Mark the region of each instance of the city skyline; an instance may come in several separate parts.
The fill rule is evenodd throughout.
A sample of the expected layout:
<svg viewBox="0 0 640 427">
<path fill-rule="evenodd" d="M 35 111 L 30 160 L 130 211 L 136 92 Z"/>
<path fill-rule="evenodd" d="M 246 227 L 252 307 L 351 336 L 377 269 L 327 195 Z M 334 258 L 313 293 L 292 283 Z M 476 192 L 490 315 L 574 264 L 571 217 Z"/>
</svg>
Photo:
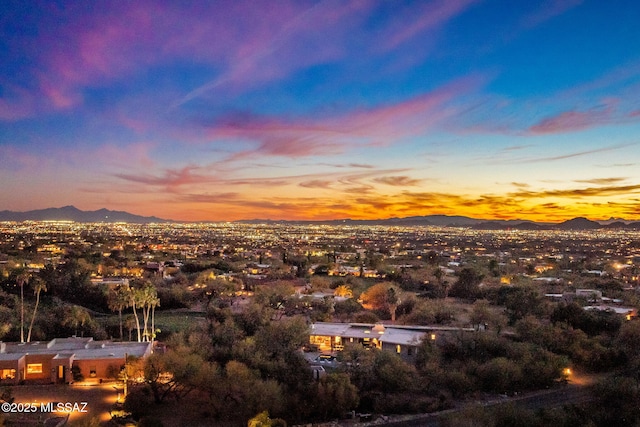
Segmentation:
<svg viewBox="0 0 640 427">
<path fill-rule="evenodd" d="M 339 218 L 372 219 L 436 214 L 558 222 L 576 217 L 640 219 L 640 48 L 640 5 L 626 0 L 608 8 L 603 2 L 574 0 L 522 3 L 461 0 L 420 2 L 327 1 L 266 3 L 240 2 L 202 2 L 185 7 L 173 2 L 102 3 L 70 5 L 9 1 L 0 6 L 0 210 L 24 211 L 71 204 L 86 211 L 104 208 L 183 221 L 232 220 L 257 218 L 318 220 Z"/>
</svg>

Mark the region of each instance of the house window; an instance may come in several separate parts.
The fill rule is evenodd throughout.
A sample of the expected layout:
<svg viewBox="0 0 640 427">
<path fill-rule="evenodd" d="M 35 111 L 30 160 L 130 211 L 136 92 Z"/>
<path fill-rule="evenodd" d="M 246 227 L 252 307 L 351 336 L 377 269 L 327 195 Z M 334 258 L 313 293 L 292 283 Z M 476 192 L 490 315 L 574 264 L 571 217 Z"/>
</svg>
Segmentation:
<svg viewBox="0 0 640 427">
<path fill-rule="evenodd" d="M 412 347 L 408 347 L 407 351 L 407 355 L 410 356 L 412 356 L 413 352 L 413 348 Z"/>
<path fill-rule="evenodd" d="M 402 346 L 398 345 L 396 347 L 396 351 L 399 355 L 401 352 L 401 347 Z"/>
<path fill-rule="evenodd" d="M 42 369 L 42 364 L 40 363 L 36 363 L 32 364 L 27 364 L 27 374 L 39 374 L 43 372 Z"/>
<path fill-rule="evenodd" d="M 96 377 L 96 366 L 90 366 L 90 377 Z"/>
<path fill-rule="evenodd" d="M 15 379 L 15 375 L 16 371 L 15 369 L 2 369 L 0 373 L 0 378 L 3 379 Z"/>
</svg>

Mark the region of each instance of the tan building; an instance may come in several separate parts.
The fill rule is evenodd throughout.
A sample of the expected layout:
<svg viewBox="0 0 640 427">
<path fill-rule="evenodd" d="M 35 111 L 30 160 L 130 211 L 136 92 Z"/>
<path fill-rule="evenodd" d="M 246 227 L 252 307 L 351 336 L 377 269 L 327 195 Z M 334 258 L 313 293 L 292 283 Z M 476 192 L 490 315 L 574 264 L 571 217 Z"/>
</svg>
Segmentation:
<svg viewBox="0 0 640 427">
<path fill-rule="evenodd" d="M 86 380 L 93 379 L 97 380 L 108 379 L 113 372 L 118 372 L 125 363 L 125 359 L 128 355 L 143 358 L 151 354 L 152 350 L 152 343 L 99 341 L 95 341 L 91 338 L 73 338 L 57 338 L 47 342 L 13 343 L 0 343 L 0 384 L 5 383 L 16 384 L 21 382 L 50 383 L 69 383 L 73 382 L 72 368 L 75 366 Z"/>
</svg>

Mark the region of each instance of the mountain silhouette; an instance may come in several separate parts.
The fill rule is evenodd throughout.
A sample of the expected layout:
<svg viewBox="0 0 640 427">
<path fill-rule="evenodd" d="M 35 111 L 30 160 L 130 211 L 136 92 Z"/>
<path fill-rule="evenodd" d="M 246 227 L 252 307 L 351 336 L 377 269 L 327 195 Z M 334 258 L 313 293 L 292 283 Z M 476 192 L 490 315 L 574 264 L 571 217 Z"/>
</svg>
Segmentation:
<svg viewBox="0 0 640 427">
<path fill-rule="evenodd" d="M 103 208 L 95 211 L 82 211 L 73 206 L 65 206 L 60 208 L 49 208 L 24 212 L 4 211 L 0 211 L 0 221 L 70 221 L 87 223 L 90 222 L 107 222 L 111 223 L 116 222 L 139 223 L 163 223 L 171 221 L 155 217 L 155 216 L 148 217 L 137 215 L 122 211 L 112 211 Z"/>
</svg>

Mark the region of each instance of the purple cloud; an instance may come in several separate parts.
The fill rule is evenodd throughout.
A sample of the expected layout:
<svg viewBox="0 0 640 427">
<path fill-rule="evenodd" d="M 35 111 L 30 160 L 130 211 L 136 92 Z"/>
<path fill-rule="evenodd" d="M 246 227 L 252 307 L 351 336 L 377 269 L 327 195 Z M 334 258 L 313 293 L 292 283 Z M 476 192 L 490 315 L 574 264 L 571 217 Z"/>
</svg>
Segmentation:
<svg viewBox="0 0 640 427">
<path fill-rule="evenodd" d="M 609 122 L 611 118 L 611 110 L 591 110 L 589 111 L 566 111 L 554 116 L 549 117 L 542 120 L 528 129 L 532 134 L 539 134 L 558 133 L 579 131 Z"/>
<path fill-rule="evenodd" d="M 232 159 L 235 160 L 249 156 L 265 155 L 298 158 L 316 155 L 341 154 L 352 146 L 373 145 L 390 145 L 405 137 L 418 135 L 455 115 L 458 109 L 451 104 L 455 97 L 464 93 L 477 85 L 476 78 L 467 78 L 455 81 L 436 90 L 399 103 L 354 111 L 335 117 L 288 119 L 241 115 L 229 116 L 218 120 L 209 127 L 208 136 L 219 141 L 233 139 L 258 143 L 257 147 L 237 153 Z"/>
</svg>

